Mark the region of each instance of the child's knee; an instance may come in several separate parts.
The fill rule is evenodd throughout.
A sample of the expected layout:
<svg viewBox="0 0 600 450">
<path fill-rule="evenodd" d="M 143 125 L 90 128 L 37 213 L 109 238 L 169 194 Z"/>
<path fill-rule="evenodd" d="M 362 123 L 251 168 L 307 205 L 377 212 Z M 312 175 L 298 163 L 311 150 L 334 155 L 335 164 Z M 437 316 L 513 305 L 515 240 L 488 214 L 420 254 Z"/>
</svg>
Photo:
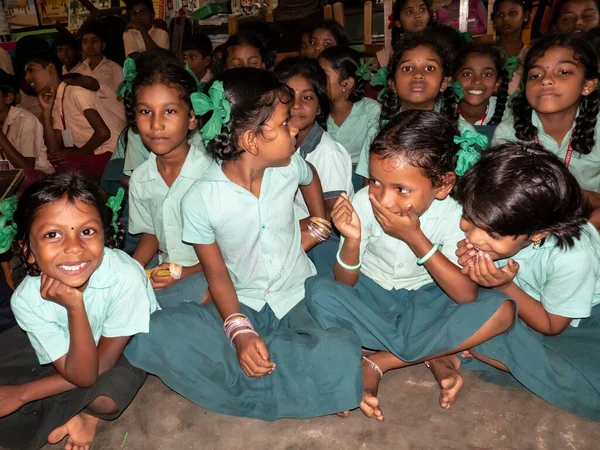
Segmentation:
<svg viewBox="0 0 600 450">
<path fill-rule="evenodd" d="M 516 308 L 514 302 L 511 300 L 505 300 L 492 317 L 494 321 L 494 326 L 496 334 L 500 334 L 506 331 L 511 327 L 514 322 L 516 313 Z"/>
<path fill-rule="evenodd" d="M 99 396 L 87 407 L 95 413 L 104 415 L 109 414 L 115 414 L 120 411 L 119 407 L 113 399 L 109 397 L 105 396 Z"/>
</svg>

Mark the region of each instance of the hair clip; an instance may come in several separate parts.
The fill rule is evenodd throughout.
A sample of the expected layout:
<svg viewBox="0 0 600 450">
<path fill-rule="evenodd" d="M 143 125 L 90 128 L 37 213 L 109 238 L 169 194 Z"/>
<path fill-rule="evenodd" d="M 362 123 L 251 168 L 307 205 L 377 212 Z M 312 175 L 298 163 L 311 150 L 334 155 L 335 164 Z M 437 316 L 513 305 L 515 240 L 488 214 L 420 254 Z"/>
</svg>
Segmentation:
<svg viewBox="0 0 600 450">
<path fill-rule="evenodd" d="M 123 68 L 123 73 L 124 79 L 120 84 L 117 90 L 117 94 L 121 97 L 125 97 L 126 94 L 131 93 L 132 89 L 133 83 L 137 74 L 137 70 L 135 60 L 131 58 L 127 58 L 124 63 Z"/>
<path fill-rule="evenodd" d="M 200 130 L 205 143 L 212 141 L 221 131 L 223 125 L 228 125 L 231 115 L 231 103 L 225 97 L 223 83 L 219 81 L 215 81 L 209 89 L 209 95 L 202 93 L 194 93 L 190 96 L 195 115 L 202 116 L 211 111 L 213 112 L 210 118 Z"/>
<path fill-rule="evenodd" d="M 455 172 L 458 176 L 463 176 L 465 172 L 475 164 L 480 159 L 480 151 L 485 150 L 488 144 L 488 138 L 484 135 L 467 129 L 459 136 L 454 136 L 454 143 L 460 145 L 461 149 L 457 153 L 457 162 Z"/>
<path fill-rule="evenodd" d="M 360 64 L 358 68 L 355 73 L 356 76 L 363 79 L 364 81 L 368 81 L 372 79 L 373 75 L 371 72 L 369 67 L 365 62 L 363 58 L 360 59 Z"/>
<path fill-rule="evenodd" d="M 0 254 L 6 253 L 11 247 L 17 232 L 17 226 L 13 221 L 13 217 L 17 207 L 18 201 L 16 195 L 3 200 L 0 204 Z M 10 221 L 10 225 L 6 224 Z"/>
<path fill-rule="evenodd" d="M 124 198 L 124 189 L 120 186 L 116 195 L 109 198 L 106 204 L 112 211 L 113 213 L 112 217 L 111 224 L 114 230 L 114 236 L 117 237 L 119 229 L 117 223 L 118 217 L 118 212 L 121 208 L 122 203 Z"/>
</svg>

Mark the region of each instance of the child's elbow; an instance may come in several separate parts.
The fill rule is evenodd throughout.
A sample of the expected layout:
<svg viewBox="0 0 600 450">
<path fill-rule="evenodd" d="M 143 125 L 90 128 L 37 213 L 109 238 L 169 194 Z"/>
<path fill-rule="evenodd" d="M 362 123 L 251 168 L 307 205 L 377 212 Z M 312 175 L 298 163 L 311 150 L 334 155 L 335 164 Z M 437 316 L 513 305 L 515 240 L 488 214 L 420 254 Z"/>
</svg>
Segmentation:
<svg viewBox="0 0 600 450">
<path fill-rule="evenodd" d="M 99 139 L 101 139 L 103 143 L 107 141 L 111 138 L 111 132 L 109 128 L 105 127 L 100 129 L 98 135 L 99 135 Z"/>
<path fill-rule="evenodd" d="M 461 289 L 456 295 L 452 296 L 456 303 L 460 304 L 464 304 L 473 302 L 477 299 L 479 292 L 477 285 L 470 284 Z"/>
<path fill-rule="evenodd" d="M 86 374 L 80 373 L 74 377 L 68 377 L 67 380 L 69 382 L 80 388 L 87 388 L 91 387 L 96 384 L 98 377 L 98 373 L 92 373 Z"/>
</svg>

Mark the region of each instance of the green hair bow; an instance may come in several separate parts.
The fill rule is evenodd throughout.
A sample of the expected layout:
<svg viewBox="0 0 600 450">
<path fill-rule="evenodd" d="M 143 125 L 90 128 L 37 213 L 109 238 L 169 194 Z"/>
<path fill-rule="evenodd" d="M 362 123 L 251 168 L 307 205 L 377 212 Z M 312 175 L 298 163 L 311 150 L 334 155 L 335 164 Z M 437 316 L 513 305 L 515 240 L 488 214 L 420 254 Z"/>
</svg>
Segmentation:
<svg viewBox="0 0 600 450">
<path fill-rule="evenodd" d="M 363 58 L 361 58 L 359 68 L 356 70 L 355 75 L 360 78 L 361 78 L 365 81 L 367 81 L 371 80 L 372 76 L 373 76 L 368 65 L 365 62 Z"/>
<path fill-rule="evenodd" d="M 388 67 L 384 66 L 376 72 L 371 80 L 371 86 L 383 86 L 383 89 L 379 92 L 378 97 L 378 101 L 381 101 L 383 96 L 387 92 L 388 88 L 387 80 L 388 76 Z"/>
<path fill-rule="evenodd" d="M 515 72 L 519 66 L 519 58 L 515 56 L 513 57 L 507 58 L 503 66 L 503 70 L 508 74 L 509 81 L 513 78 Z"/>
<path fill-rule="evenodd" d="M 471 43 L 473 41 L 472 34 L 471 32 L 461 32 L 460 35 L 461 38 L 464 43 L 467 44 Z"/>
<path fill-rule="evenodd" d="M 459 176 L 463 176 L 465 172 L 475 164 L 480 159 L 480 151 L 486 150 L 488 143 L 488 138 L 484 135 L 471 130 L 466 130 L 459 136 L 454 136 L 454 144 L 459 144 L 461 148 L 457 153 L 458 158 L 455 173 Z"/>
<path fill-rule="evenodd" d="M 460 102 L 464 97 L 464 89 L 462 84 L 458 82 L 454 81 L 450 86 L 454 92 L 456 99 L 457 102 Z"/>
<path fill-rule="evenodd" d="M 17 227 L 13 220 L 14 213 L 16 210 L 18 201 L 16 195 L 3 200 L 0 204 L 0 254 L 6 253 L 10 248 L 17 231 Z M 6 224 L 10 221 L 10 225 Z"/>
<path fill-rule="evenodd" d="M 118 218 L 118 212 L 121 208 L 122 203 L 124 198 L 124 189 L 120 187 L 118 190 L 116 195 L 109 198 L 106 205 L 111 209 L 113 213 L 111 223 L 112 228 L 113 226 L 115 238 L 117 235 L 119 230 L 117 222 Z"/>
<path fill-rule="evenodd" d="M 128 93 L 132 91 L 133 82 L 137 74 L 137 70 L 135 61 L 131 58 L 127 58 L 124 63 L 123 70 L 123 74 L 124 78 L 117 89 L 117 93 L 120 97 L 124 97 Z"/>
<path fill-rule="evenodd" d="M 219 81 L 215 81 L 209 89 L 209 95 L 202 93 L 195 93 L 191 95 L 191 101 L 195 114 L 201 116 L 213 110 L 213 112 L 210 118 L 204 125 L 200 131 L 205 143 L 212 141 L 221 131 L 223 125 L 229 124 L 231 113 L 231 104 L 225 97 L 223 83 Z"/>
</svg>

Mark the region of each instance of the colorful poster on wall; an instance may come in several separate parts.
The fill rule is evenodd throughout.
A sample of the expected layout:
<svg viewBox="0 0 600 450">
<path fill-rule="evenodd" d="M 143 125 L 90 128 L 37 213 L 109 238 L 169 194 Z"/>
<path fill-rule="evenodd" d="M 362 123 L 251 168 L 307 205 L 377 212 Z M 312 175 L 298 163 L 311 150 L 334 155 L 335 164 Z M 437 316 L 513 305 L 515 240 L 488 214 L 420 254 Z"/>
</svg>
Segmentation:
<svg viewBox="0 0 600 450">
<path fill-rule="evenodd" d="M 41 25 L 52 25 L 57 21 L 63 23 L 67 23 L 68 19 L 68 8 L 69 0 L 37 0 L 38 9 Z"/>
<path fill-rule="evenodd" d="M 89 11 L 77 0 L 66 0 L 69 1 L 68 12 L 68 29 L 73 33 L 77 31 L 83 23 L 89 14 Z M 96 8 L 101 9 L 110 8 L 110 0 L 91 0 L 91 2 Z"/>
<path fill-rule="evenodd" d="M 35 0 L 4 0 L 4 4 L 5 10 L 8 16 L 8 22 L 12 30 L 20 28 L 25 28 L 36 27 L 40 25 L 35 5 Z"/>
</svg>

